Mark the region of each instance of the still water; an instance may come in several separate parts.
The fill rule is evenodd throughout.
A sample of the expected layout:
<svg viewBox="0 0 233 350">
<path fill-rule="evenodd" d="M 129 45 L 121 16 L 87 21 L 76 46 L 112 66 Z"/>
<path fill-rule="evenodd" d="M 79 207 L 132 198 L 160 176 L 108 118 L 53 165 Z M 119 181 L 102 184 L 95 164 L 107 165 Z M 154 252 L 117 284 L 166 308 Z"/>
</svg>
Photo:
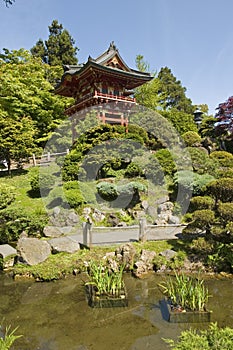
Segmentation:
<svg viewBox="0 0 233 350">
<path fill-rule="evenodd" d="M 159 306 L 159 301 L 162 296 L 157 286 L 162 277 L 153 274 L 145 279 L 135 279 L 130 276 L 126 275 L 125 280 L 129 297 L 129 304 L 128 308 L 94 309 L 90 308 L 87 304 L 81 275 L 54 282 L 44 283 L 25 281 L 15 282 L 9 277 L 0 274 L 0 320 L 4 319 L 4 323 L 13 327 L 19 326 L 17 333 L 24 336 L 15 342 L 14 350 L 128 350 L 167 350 L 168 346 L 164 343 L 163 338 L 176 338 L 182 330 L 197 326 L 204 329 L 209 324 L 173 324 L 163 320 Z M 217 321 L 219 326 L 229 326 L 233 328 L 233 303 L 232 299 L 233 279 L 209 279 L 206 283 L 212 296 L 207 307 L 213 311 L 212 321 Z"/>
</svg>

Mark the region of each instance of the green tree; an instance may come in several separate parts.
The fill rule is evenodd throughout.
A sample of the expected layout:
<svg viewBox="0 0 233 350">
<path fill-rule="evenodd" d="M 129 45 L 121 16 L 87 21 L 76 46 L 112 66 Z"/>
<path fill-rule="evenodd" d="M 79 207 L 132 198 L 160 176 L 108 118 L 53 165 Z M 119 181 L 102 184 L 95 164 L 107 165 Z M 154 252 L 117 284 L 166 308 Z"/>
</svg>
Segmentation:
<svg viewBox="0 0 233 350">
<path fill-rule="evenodd" d="M 5 3 L 7 7 L 9 7 L 7 6 L 14 4 L 12 3 L 16 1 L 14 0 L 3 0 Z"/>
<path fill-rule="evenodd" d="M 136 88 L 135 93 L 135 97 L 137 101 L 137 103 L 146 107 L 146 108 L 155 109 L 158 107 L 159 103 L 158 95 L 159 87 L 159 81 L 155 74 L 151 73 L 154 78 L 149 82 L 140 86 L 140 87 Z M 145 62 L 143 56 L 139 54 L 136 58 L 136 65 L 139 71 L 148 72 L 149 72 L 149 67 L 148 63 Z"/>
<path fill-rule="evenodd" d="M 34 143 L 34 127 L 33 123 L 31 119 L 27 117 L 19 117 L 15 115 L 11 117 L 5 114 L 0 110 L 0 154 L 1 160 L 6 159 L 8 168 L 8 173 L 10 173 L 12 161 L 16 161 L 18 162 L 26 158 L 32 154 Z"/>
<path fill-rule="evenodd" d="M 32 47 L 31 52 L 34 56 L 41 58 L 44 63 L 47 63 L 52 66 L 61 65 L 59 66 L 70 64 L 77 64 L 78 61 L 76 55 L 78 48 L 74 46 L 75 42 L 74 40 L 66 29 L 63 29 L 63 25 L 58 22 L 57 20 L 53 20 L 52 24 L 49 27 L 49 37 L 44 43 L 42 39 L 39 39 L 34 47 Z"/>
<path fill-rule="evenodd" d="M 160 83 L 160 87 L 158 93 L 159 98 L 159 102 L 163 109 L 167 110 L 171 108 L 174 108 L 180 111 L 190 114 L 194 113 L 194 107 L 191 100 L 185 96 L 186 88 L 181 85 L 181 81 L 177 80 L 168 67 L 163 67 L 158 74 L 158 78 Z"/>
<path fill-rule="evenodd" d="M 197 132 L 197 128 L 195 124 L 193 119 L 193 115 L 177 109 L 173 107 L 168 110 L 162 111 L 160 111 L 161 115 L 163 116 L 171 122 L 178 133 L 181 135 L 185 133 L 190 131 Z"/>
<path fill-rule="evenodd" d="M 56 68 L 50 66 L 42 63 L 40 59 L 34 57 L 27 51 L 22 49 L 10 51 L 4 48 L 4 52 L 0 56 L 0 102 L 1 122 L 6 126 L 8 125 L 12 131 L 11 135 L 17 135 L 17 129 L 21 130 L 20 121 L 24 117 L 24 130 L 31 119 L 30 125 L 34 130 L 34 142 L 39 147 L 43 147 L 51 134 L 60 123 L 65 118 L 64 113 L 65 108 L 71 103 L 71 100 L 51 93 L 53 88 L 49 81 L 51 77 L 56 76 Z M 6 131 L 1 130 L 2 133 Z"/>
</svg>

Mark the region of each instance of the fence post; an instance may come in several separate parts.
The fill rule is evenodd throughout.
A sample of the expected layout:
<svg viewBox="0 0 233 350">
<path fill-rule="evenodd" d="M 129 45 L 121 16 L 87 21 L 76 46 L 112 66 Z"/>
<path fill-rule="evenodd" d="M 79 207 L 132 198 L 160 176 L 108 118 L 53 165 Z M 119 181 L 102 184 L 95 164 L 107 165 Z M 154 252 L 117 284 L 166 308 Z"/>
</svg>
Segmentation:
<svg viewBox="0 0 233 350">
<path fill-rule="evenodd" d="M 89 247 L 90 249 L 92 246 L 92 222 L 91 218 L 87 217 L 87 221 L 83 223 L 83 243 L 84 245 Z"/>
<path fill-rule="evenodd" d="M 48 152 L 47 155 L 47 161 L 50 162 L 50 152 Z"/>
<path fill-rule="evenodd" d="M 37 165 L 36 162 L 36 158 L 34 152 L 32 155 L 33 161 L 33 165 L 36 166 Z"/>
<path fill-rule="evenodd" d="M 141 218 L 139 221 L 139 241 L 144 242 L 147 240 L 146 235 L 146 230 L 147 226 L 146 222 L 146 218 Z"/>
</svg>

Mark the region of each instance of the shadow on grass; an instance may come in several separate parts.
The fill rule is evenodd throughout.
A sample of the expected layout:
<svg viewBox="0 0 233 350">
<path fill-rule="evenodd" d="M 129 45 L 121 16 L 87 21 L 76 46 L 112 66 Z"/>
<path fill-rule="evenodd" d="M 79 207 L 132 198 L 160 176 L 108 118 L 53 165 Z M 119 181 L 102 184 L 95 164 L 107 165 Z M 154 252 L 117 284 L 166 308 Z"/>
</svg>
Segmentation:
<svg viewBox="0 0 233 350">
<path fill-rule="evenodd" d="M 12 178 L 16 176 L 25 175 L 29 172 L 28 171 L 27 169 L 12 169 L 10 173 L 10 175 L 7 170 L 1 170 L 0 173 L 0 178 L 5 178 L 3 177 L 7 178 L 11 177 Z"/>
<path fill-rule="evenodd" d="M 27 195 L 31 198 L 40 198 L 41 196 L 40 191 L 36 191 L 31 189 L 27 191 Z"/>
</svg>

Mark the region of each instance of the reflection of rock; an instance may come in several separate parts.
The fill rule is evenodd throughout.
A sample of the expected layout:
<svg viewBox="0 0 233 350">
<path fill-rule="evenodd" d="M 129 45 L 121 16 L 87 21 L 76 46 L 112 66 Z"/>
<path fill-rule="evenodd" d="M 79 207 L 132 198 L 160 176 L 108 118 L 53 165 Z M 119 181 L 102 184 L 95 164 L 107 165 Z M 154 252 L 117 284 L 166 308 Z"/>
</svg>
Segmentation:
<svg viewBox="0 0 233 350">
<path fill-rule="evenodd" d="M 28 287 L 27 291 L 23 294 L 21 301 L 22 304 L 37 304 L 39 300 L 42 300 L 46 298 L 50 295 L 51 292 L 53 287 L 52 283 L 43 283 L 37 284 L 39 283 L 33 283 L 32 285 Z"/>
<path fill-rule="evenodd" d="M 17 254 L 17 252 L 14 248 L 7 244 L 2 244 L 4 245 L 0 245 L 0 257 L 2 257 L 3 261 L 3 268 L 5 269 L 13 266 L 14 264 L 15 258 Z"/>
<path fill-rule="evenodd" d="M 54 238 L 49 240 L 48 243 L 50 244 L 53 253 L 57 253 L 64 252 L 73 253 L 79 250 L 80 248 L 79 243 L 76 241 L 75 241 L 68 237 L 60 237 L 58 238 Z"/>
<path fill-rule="evenodd" d="M 51 253 L 51 248 L 49 244 L 45 241 L 35 238 L 29 238 L 23 237 L 25 238 L 20 238 L 17 244 L 17 249 L 19 256 L 19 261 L 23 262 L 29 265 L 35 265 L 44 261 L 48 258 Z"/>
</svg>

